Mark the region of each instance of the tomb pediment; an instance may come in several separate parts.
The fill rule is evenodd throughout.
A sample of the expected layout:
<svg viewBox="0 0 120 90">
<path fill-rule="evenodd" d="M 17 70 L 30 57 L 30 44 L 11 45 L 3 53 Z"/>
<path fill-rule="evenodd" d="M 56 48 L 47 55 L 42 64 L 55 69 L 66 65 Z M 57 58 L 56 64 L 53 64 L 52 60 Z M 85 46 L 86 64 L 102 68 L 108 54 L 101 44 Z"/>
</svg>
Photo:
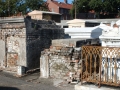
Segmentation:
<svg viewBox="0 0 120 90">
<path fill-rule="evenodd" d="M 113 26 L 109 26 L 104 24 L 100 24 L 100 26 L 99 27 L 104 30 L 102 30 L 102 35 L 100 36 L 119 36 L 119 29 L 117 25 L 115 23 Z"/>
</svg>

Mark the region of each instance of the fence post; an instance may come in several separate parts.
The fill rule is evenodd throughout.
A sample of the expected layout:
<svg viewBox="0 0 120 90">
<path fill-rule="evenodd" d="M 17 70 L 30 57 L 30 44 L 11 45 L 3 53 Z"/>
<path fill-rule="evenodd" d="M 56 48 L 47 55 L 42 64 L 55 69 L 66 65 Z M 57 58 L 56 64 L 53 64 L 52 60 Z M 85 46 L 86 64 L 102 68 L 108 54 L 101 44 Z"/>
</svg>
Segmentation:
<svg viewBox="0 0 120 90">
<path fill-rule="evenodd" d="M 102 56 L 102 46 L 101 49 L 101 53 L 100 57 L 99 70 L 99 89 L 101 86 L 101 68 Z"/>
<path fill-rule="evenodd" d="M 82 85 L 82 69 L 83 63 L 82 65 L 83 61 L 82 61 L 81 62 L 81 74 L 80 72 L 81 83 Z M 81 60 L 82 60 L 82 49 L 84 47 L 81 47 Z"/>
</svg>

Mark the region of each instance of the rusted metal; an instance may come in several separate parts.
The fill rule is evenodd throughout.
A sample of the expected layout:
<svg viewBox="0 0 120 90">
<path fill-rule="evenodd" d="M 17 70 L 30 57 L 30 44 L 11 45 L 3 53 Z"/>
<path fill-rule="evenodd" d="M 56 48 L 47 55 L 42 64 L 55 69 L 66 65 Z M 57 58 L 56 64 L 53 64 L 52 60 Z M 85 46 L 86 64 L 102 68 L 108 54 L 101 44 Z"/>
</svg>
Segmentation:
<svg viewBox="0 0 120 90">
<path fill-rule="evenodd" d="M 99 79 L 99 89 L 101 85 L 101 67 L 99 69 L 99 76 L 100 74 Z M 102 55 L 101 54 L 100 60 L 101 60 L 102 59 Z M 100 61 L 99 66 L 101 66 L 101 61 Z"/>
<path fill-rule="evenodd" d="M 109 47 L 93 46 L 83 46 L 82 48 L 81 59 L 82 57 L 82 66 L 81 81 L 92 82 L 98 84 L 100 88 L 101 83 L 102 84 L 103 84 L 115 86 L 120 86 L 120 48 L 116 47 Z"/>
</svg>

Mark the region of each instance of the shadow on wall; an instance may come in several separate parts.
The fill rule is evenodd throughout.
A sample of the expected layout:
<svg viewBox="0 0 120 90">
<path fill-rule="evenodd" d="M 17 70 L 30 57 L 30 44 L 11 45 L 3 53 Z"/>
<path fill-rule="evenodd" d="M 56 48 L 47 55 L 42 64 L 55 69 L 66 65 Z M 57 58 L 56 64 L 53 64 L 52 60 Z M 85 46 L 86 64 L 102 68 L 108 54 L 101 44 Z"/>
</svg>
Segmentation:
<svg viewBox="0 0 120 90">
<path fill-rule="evenodd" d="M 98 27 L 99 28 L 95 28 L 91 33 L 91 37 L 94 38 L 100 38 L 98 37 L 102 35 L 102 30 L 104 29 L 102 29 Z"/>
<path fill-rule="evenodd" d="M 0 90 L 20 90 L 20 89 L 13 87 L 1 87 L 0 85 Z"/>
<path fill-rule="evenodd" d="M 71 38 L 72 37 L 68 35 L 70 34 L 65 34 L 64 36 L 64 40 L 65 39 Z"/>
<path fill-rule="evenodd" d="M 96 39 L 90 39 L 80 40 L 76 42 L 76 47 L 82 47 L 84 45 L 90 45 L 101 46 L 101 44 L 99 42 L 99 38 L 94 38 Z"/>
<path fill-rule="evenodd" d="M 26 47 L 27 51 L 26 49 L 27 56 L 26 54 L 27 58 L 26 56 L 27 60 L 27 69 L 32 69 L 39 68 L 40 64 L 40 55 L 41 51 L 43 51 L 45 49 L 49 49 L 51 45 L 52 40 L 57 39 L 63 39 L 64 37 L 64 29 L 63 29 L 56 25 L 57 24 L 53 21 L 43 20 L 36 20 L 29 18 L 31 17 L 27 17 L 25 18 L 26 32 Z"/>
<path fill-rule="evenodd" d="M 87 44 L 86 41 L 87 40 L 80 40 L 76 42 L 76 47 L 80 47 Z"/>
</svg>

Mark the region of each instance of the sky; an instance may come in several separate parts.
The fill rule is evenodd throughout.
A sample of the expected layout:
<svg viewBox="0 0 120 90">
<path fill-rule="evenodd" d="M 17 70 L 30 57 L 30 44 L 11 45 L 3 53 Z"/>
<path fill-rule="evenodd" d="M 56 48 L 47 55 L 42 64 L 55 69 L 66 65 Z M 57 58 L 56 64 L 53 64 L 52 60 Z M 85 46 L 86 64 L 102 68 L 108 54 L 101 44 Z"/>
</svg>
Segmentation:
<svg viewBox="0 0 120 90">
<path fill-rule="evenodd" d="M 67 0 L 69 1 L 67 2 L 71 4 L 73 0 Z M 57 1 L 64 2 L 64 0 L 54 0 Z M 46 1 L 48 0 L 44 0 Z"/>
<path fill-rule="evenodd" d="M 68 3 L 70 3 L 74 0 L 68 0 Z M 64 0 L 55 0 L 57 1 L 64 2 Z"/>
</svg>

